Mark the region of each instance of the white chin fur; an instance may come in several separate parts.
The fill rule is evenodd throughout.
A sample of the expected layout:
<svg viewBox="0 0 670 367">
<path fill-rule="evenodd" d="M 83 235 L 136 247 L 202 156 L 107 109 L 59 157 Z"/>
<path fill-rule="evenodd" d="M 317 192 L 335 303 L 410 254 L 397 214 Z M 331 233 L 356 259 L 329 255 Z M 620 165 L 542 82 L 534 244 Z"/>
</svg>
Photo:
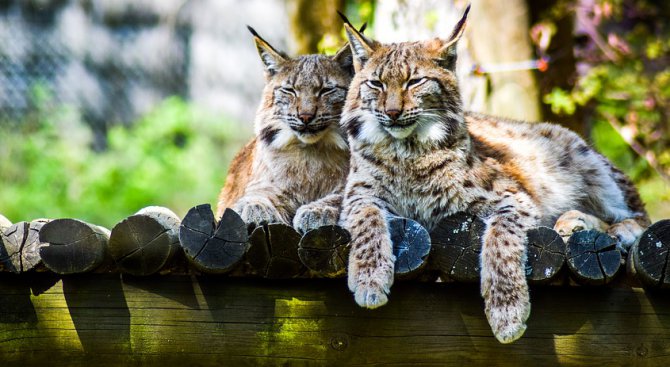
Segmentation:
<svg viewBox="0 0 670 367">
<path fill-rule="evenodd" d="M 296 138 L 301 142 L 308 145 L 315 144 L 321 142 L 326 145 L 332 146 L 339 149 L 344 150 L 348 150 L 348 144 L 344 138 L 337 130 L 332 128 L 328 128 L 315 134 L 310 134 L 304 135 L 295 133 Z"/>
<path fill-rule="evenodd" d="M 315 134 L 300 134 L 296 132 L 295 134 L 299 141 L 300 140 L 302 143 L 307 144 L 312 144 L 316 143 L 321 140 L 324 136 L 325 135 L 323 131 Z"/>
<path fill-rule="evenodd" d="M 393 138 L 398 139 L 404 139 L 410 136 L 414 131 L 416 127 L 416 124 L 411 124 L 413 125 L 403 128 L 384 128 Z"/>
</svg>

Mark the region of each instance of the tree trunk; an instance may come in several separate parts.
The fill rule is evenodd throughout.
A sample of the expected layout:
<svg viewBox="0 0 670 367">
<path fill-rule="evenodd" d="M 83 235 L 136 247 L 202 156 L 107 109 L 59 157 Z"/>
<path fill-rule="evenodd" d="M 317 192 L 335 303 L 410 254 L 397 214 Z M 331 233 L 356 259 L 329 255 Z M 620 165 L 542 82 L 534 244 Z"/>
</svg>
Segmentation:
<svg viewBox="0 0 670 367">
<path fill-rule="evenodd" d="M 338 16 L 336 11 L 343 11 L 344 5 L 344 0 L 323 0 L 319 1 L 307 0 L 290 0 L 286 2 L 289 16 L 289 29 L 290 33 L 289 46 L 291 53 L 297 55 L 315 53 L 319 51 L 319 43 L 324 37 L 329 35 L 337 38 L 342 28 L 342 21 Z"/>
<path fill-rule="evenodd" d="M 472 43 L 471 49 L 476 60 L 482 64 L 492 64 L 509 63 L 534 59 L 529 36 L 529 13 L 525 0 L 500 1 L 492 0 L 473 0 L 469 36 Z M 499 72 L 488 74 L 491 88 L 486 105 L 486 111 L 493 114 L 531 121 L 541 120 L 540 98 L 532 69 L 519 71 Z"/>
</svg>

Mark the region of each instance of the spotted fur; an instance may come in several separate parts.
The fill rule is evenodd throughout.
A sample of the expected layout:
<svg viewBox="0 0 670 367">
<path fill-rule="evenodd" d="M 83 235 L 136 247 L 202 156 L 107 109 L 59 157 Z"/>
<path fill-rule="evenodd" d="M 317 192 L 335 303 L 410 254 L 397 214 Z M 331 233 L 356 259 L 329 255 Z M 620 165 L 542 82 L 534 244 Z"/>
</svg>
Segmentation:
<svg viewBox="0 0 670 367">
<path fill-rule="evenodd" d="M 449 38 L 389 44 L 380 44 L 361 35 L 348 23 L 345 27 L 353 52 L 356 73 L 350 86 L 341 122 L 347 134 L 352 154 L 350 171 L 346 186 L 341 220 L 352 235 L 348 282 L 358 304 L 371 309 L 384 305 L 393 281 L 394 258 L 386 218 L 391 214 L 412 218 L 430 229 L 445 217 L 463 210 L 480 217 L 486 224 L 481 255 L 481 293 L 485 301 L 485 312 L 494 334 L 502 343 L 512 342 L 523 334 L 530 311 L 529 294 L 524 272 L 526 231 L 539 224 L 552 225 L 562 213 L 574 209 L 597 216 L 608 223 L 634 222 L 639 230 L 650 223 L 635 188 L 625 176 L 575 134 L 559 126 L 543 123 L 525 123 L 480 114 L 464 112 L 454 69 L 456 61 L 455 46 L 465 27 L 467 10 Z"/>
<path fill-rule="evenodd" d="M 254 123 L 255 137 L 237 154 L 232 163 L 224 186 L 219 197 L 217 215 L 220 219 L 226 207 L 236 210 L 249 225 L 257 225 L 276 222 L 295 225 L 301 231 L 328 224 L 335 224 L 338 220 L 342 197 L 341 193 L 348 168 L 349 152 L 346 140 L 339 128 L 338 123 L 353 69 L 350 49 L 347 45 L 334 56 L 308 55 L 291 58 L 273 48 L 250 28 L 265 70 L 266 82 Z"/>
</svg>

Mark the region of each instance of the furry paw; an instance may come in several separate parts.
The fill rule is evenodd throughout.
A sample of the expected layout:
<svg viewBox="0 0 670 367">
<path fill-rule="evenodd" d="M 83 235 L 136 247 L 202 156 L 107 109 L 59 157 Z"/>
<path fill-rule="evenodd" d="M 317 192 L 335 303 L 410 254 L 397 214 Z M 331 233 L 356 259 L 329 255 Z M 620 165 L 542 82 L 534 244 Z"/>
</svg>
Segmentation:
<svg viewBox="0 0 670 367">
<path fill-rule="evenodd" d="M 293 226 L 298 232 L 303 233 L 313 229 L 328 225 L 335 225 L 338 223 L 339 215 L 339 211 L 337 208 L 329 206 L 323 206 L 311 205 L 315 203 L 311 203 L 302 206 L 298 209 L 293 220 Z"/>
<path fill-rule="evenodd" d="M 348 273 L 348 284 L 350 289 L 354 294 L 356 303 L 360 306 L 371 309 L 377 308 L 385 305 L 388 301 L 388 295 L 390 292 L 390 288 L 393 283 L 394 272 L 393 259 L 389 259 L 384 262 L 377 262 L 374 266 L 370 267 L 369 262 L 362 266 L 355 264 L 351 264 Z"/>
<path fill-rule="evenodd" d="M 644 231 L 644 228 L 639 225 L 634 219 L 626 219 L 621 222 L 612 224 L 605 232 L 617 240 L 617 248 L 627 254 L 628 249 L 634 244 Z"/>
<path fill-rule="evenodd" d="M 594 216 L 575 210 L 570 210 L 561 215 L 554 226 L 554 230 L 561 236 L 566 243 L 570 236 L 574 233 L 580 231 L 594 229 L 601 231 L 605 231 L 607 228 L 607 224 L 598 218 Z"/>
<path fill-rule="evenodd" d="M 259 200 L 260 201 L 248 200 L 240 200 L 233 208 L 249 226 L 258 226 L 271 223 L 283 223 L 281 216 L 275 207 L 271 203 Z"/>
<path fill-rule="evenodd" d="M 505 281 L 506 284 L 492 284 L 491 279 L 482 279 L 482 292 L 485 302 L 485 312 L 490 326 L 494 335 L 499 342 L 505 344 L 512 343 L 521 337 L 524 333 L 527 327 L 525 323 L 530 314 L 530 305 L 528 289 L 525 281 L 517 285 Z"/>
</svg>

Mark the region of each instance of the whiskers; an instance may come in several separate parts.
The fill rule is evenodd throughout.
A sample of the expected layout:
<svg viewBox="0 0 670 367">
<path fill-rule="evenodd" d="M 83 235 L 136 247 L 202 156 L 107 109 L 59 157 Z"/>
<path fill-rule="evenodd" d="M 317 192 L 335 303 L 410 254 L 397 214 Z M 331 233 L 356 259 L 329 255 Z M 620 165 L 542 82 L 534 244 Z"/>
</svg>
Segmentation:
<svg viewBox="0 0 670 367">
<path fill-rule="evenodd" d="M 315 134 L 323 131 L 332 126 L 337 127 L 339 122 L 339 115 L 327 114 L 316 116 L 313 120 L 306 124 L 295 115 L 285 115 L 277 116 L 280 121 L 288 125 L 294 132 L 300 134 Z"/>
</svg>

